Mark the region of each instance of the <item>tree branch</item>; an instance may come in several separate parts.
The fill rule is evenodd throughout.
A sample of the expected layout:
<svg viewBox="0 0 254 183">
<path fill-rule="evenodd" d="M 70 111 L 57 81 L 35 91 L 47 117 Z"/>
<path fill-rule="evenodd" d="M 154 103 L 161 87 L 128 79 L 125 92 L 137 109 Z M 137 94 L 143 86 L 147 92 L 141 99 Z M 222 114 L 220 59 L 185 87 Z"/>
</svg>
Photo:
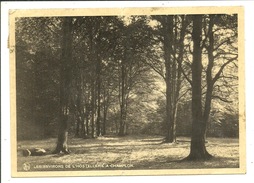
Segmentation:
<svg viewBox="0 0 254 183">
<path fill-rule="evenodd" d="M 185 72 L 184 69 L 183 69 L 181 64 L 179 64 L 180 71 L 181 71 L 185 78 L 192 87 L 192 81 Z"/>
<path fill-rule="evenodd" d="M 231 42 L 229 38 L 227 38 L 227 39 L 223 41 L 214 48 L 213 51 L 217 50 L 217 49 L 225 43 L 230 44 Z"/>
<path fill-rule="evenodd" d="M 228 100 L 219 96 L 217 96 L 213 95 L 212 98 L 213 99 L 218 99 L 222 101 L 223 102 L 228 103 L 232 103 L 234 101 Z"/>
<path fill-rule="evenodd" d="M 177 102 L 179 102 L 183 96 L 184 97 L 190 90 L 191 92 L 191 88 L 188 88 L 182 95 L 178 97 Z"/>
<path fill-rule="evenodd" d="M 229 64 L 238 58 L 238 54 L 237 56 L 230 59 L 221 66 L 221 67 L 215 76 L 212 80 L 213 85 L 219 78 L 224 68 Z"/>
<path fill-rule="evenodd" d="M 158 74 L 165 80 L 166 78 L 163 73 L 162 71 L 155 67 L 152 63 L 146 62 L 144 63 L 146 64 L 150 67 Z"/>
<path fill-rule="evenodd" d="M 227 55 L 231 55 L 238 56 L 238 53 L 226 52 L 224 50 L 220 50 L 223 52 L 219 52 L 214 55 L 214 59 L 215 58 L 220 55 L 225 55 L 223 56 Z"/>
</svg>

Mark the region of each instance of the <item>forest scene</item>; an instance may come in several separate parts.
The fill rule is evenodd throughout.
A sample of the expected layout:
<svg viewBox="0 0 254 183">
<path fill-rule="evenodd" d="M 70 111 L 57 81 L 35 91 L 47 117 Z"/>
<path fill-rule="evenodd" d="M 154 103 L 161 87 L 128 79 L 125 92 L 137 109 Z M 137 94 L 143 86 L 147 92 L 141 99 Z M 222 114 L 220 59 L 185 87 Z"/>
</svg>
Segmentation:
<svg viewBox="0 0 254 183">
<path fill-rule="evenodd" d="M 18 171 L 114 170 L 159 169 L 228 168 L 239 168 L 239 142 L 238 57 L 238 19 L 237 14 L 201 14 L 199 15 L 91 16 L 51 17 L 19 17 L 15 21 L 16 92 Z M 44 151 L 37 154 L 31 151 L 40 148 Z M 24 150 L 29 150 L 28 154 L 24 154 Z"/>
</svg>

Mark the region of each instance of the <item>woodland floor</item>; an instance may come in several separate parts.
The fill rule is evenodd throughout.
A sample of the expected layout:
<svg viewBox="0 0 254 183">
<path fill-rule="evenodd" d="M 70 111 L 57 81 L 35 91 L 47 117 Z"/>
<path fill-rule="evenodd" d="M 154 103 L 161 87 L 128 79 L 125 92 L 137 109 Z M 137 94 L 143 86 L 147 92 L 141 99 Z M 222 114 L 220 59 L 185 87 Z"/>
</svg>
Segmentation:
<svg viewBox="0 0 254 183">
<path fill-rule="evenodd" d="M 58 171 L 91 170 L 119 170 L 164 169 L 192 169 L 215 168 L 239 168 L 239 144 L 238 139 L 226 138 L 208 138 L 208 143 L 206 143 L 208 152 L 214 156 L 212 159 L 204 162 L 192 162 L 180 161 L 188 155 L 190 146 L 190 139 L 185 137 L 178 137 L 178 144 L 170 144 L 162 143 L 164 137 L 158 136 L 127 136 L 123 137 L 100 137 L 96 139 L 69 138 L 69 148 L 72 152 L 67 155 L 56 155 L 50 154 L 43 156 L 34 156 L 24 157 L 21 152 L 21 149 L 41 147 L 50 151 L 54 150 L 56 143 L 56 139 L 39 140 L 29 141 L 18 141 L 18 171 L 24 171 L 23 167 L 25 163 L 29 163 L 30 167 L 30 171 Z"/>
</svg>

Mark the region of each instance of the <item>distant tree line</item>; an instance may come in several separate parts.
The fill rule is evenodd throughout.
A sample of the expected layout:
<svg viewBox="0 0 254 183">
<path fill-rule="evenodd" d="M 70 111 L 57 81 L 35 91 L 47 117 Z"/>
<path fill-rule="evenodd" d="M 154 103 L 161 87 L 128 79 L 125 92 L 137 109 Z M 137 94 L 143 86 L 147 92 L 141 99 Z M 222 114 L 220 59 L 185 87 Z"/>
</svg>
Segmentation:
<svg viewBox="0 0 254 183">
<path fill-rule="evenodd" d="M 232 137 L 238 137 L 238 69 L 237 60 L 238 56 L 237 41 L 237 15 L 164 15 L 142 16 L 107 16 L 49 17 L 16 18 L 16 61 L 17 115 L 17 130 L 18 139 L 29 139 L 53 137 L 58 137 L 56 152 L 62 151 L 68 153 L 67 140 L 69 133 L 76 137 L 87 138 L 94 138 L 111 134 L 122 136 L 129 134 L 155 134 L 165 136 L 165 142 L 170 143 L 176 142 L 178 136 L 192 136 L 190 159 L 202 157 L 207 158 L 209 153 L 203 150 L 203 156 L 197 149 L 204 149 L 205 136 Z"/>
</svg>

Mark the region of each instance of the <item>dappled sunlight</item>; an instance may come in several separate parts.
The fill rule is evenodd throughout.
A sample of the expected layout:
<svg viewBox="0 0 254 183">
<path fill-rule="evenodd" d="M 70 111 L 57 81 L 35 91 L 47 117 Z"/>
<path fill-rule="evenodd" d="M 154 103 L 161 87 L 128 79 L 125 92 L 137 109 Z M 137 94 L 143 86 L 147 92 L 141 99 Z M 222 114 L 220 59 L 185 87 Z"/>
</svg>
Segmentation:
<svg viewBox="0 0 254 183">
<path fill-rule="evenodd" d="M 57 155 L 50 154 L 43 156 L 35 156 L 23 157 L 21 153 L 18 154 L 18 170 L 22 171 L 22 165 L 27 162 L 34 166 L 38 164 L 43 165 L 53 164 L 58 165 L 66 164 L 69 165 L 74 165 L 72 170 L 76 170 L 74 166 L 79 166 L 78 170 L 86 170 L 93 169 L 93 165 L 99 166 L 101 167 L 96 169 L 108 169 L 110 168 L 103 165 L 112 166 L 111 169 L 119 169 L 119 167 L 115 167 L 115 165 L 119 166 L 123 166 L 128 169 L 175 169 L 208 168 L 239 167 L 239 147 L 237 139 L 226 139 L 214 138 L 208 139 L 208 143 L 206 143 L 207 149 L 214 157 L 212 160 L 201 162 L 182 162 L 180 161 L 188 155 L 190 146 L 190 142 L 188 138 L 183 137 L 179 137 L 177 143 L 170 144 L 166 143 L 162 143 L 164 137 L 156 136 L 129 136 L 127 137 L 102 137 L 95 139 L 79 139 L 71 138 L 69 141 L 69 147 L 72 153 L 68 155 L 56 154 Z M 48 139 L 44 141 L 24 141 L 18 142 L 19 149 L 39 147 L 46 148 L 50 151 L 54 149 L 56 144 L 56 139 Z"/>
</svg>

